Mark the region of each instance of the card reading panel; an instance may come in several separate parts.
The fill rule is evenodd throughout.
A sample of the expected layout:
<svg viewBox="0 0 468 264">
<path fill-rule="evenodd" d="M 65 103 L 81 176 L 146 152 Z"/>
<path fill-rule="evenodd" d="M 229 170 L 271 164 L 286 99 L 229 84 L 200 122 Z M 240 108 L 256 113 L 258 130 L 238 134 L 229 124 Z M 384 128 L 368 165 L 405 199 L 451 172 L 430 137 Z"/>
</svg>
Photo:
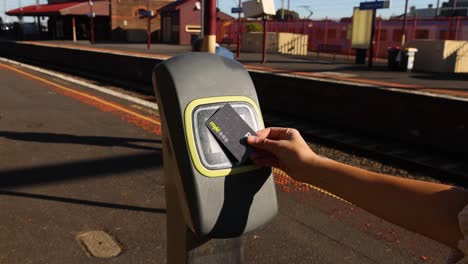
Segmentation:
<svg viewBox="0 0 468 264">
<path fill-rule="evenodd" d="M 208 119 L 205 123 L 208 128 L 217 139 L 219 143 L 225 147 L 235 158 L 240 163 L 245 164 L 245 163 L 253 150 L 246 142 L 246 137 L 249 135 L 255 135 L 256 133 L 243 119 L 230 105 L 229 103 L 226 103 Z"/>
<path fill-rule="evenodd" d="M 238 167 L 236 160 L 231 161 L 222 149 L 217 141 L 206 126 L 205 123 L 219 108 L 226 103 L 214 103 L 216 104 L 202 105 L 196 107 L 193 113 L 193 126 L 197 152 L 204 167 L 210 170 L 217 170 Z M 254 109 L 250 104 L 243 102 L 231 102 L 230 104 L 233 108 L 242 118 L 246 123 L 256 131 L 259 130 L 259 124 Z"/>
</svg>

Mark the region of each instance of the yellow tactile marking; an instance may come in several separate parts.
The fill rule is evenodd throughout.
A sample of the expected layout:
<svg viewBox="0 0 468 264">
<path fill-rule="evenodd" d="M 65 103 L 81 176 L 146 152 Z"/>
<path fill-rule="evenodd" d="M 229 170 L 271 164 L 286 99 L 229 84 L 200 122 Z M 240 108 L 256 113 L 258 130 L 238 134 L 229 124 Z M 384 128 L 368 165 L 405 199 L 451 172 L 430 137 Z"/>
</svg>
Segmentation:
<svg viewBox="0 0 468 264">
<path fill-rule="evenodd" d="M 331 197 L 342 201 L 351 204 L 351 203 L 327 191 L 323 189 L 310 184 L 295 181 L 283 171 L 277 168 L 273 168 L 273 172 L 274 176 L 279 177 L 286 179 L 286 182 L 281 182 L 276 179 L 275 178 L 275 183 L 278 185 L 292 184 L 297 185 L 294 187 L 296 187 L 294 191 L 302 192 L 306 192 L 312 189 L 319 192 Z M 299 187 L 301 186 L 301 185 L 307 187 L 305 188 Z"/>
</svg>

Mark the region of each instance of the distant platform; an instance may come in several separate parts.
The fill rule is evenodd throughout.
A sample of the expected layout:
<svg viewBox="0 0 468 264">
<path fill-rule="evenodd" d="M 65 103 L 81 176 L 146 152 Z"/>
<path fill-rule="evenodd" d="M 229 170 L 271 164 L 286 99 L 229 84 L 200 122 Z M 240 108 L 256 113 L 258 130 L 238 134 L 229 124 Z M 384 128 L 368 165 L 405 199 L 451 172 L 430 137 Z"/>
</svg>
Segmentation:
<svg viewBox="0 0 468 264">
<path fill-rule="evenodd" d="M 299 77 L 313 78 L 385 88 L 401 89 L 417 93 L 429 94 L 463 98 L 468 98 L 468 74 L 425 73 L 419 72 L 392 71 L 388 69 L 386 60 L 379 59 L 375 61 L 373 68 L 370 70 L 367 65 L 358 65 L 354 63 L 354 56 L 310 52 L 308 56 L 298 56 L 278 54 L 267 54 L 267 63 L 261 64 L 262 54 L 258 53 L 241 53 L 238 61 L 244 64 L 250 71 L 259 71 L 270 72 L 274 74 L 284 74 Z M 159 59 L 166 59 L 175 55 L 192 51 L 191 47 L 165 44 L 152 44 L 149 50 L 145 44 L 113 43 L 97 43 L 92 45 L 87 41 L 29 41 L 20 43 L 86 50 L 91 50 L 99 52 L 106 52 L 137 56 L 149 57 Z M 235 46 L 229 47 L 235 53 Z"/>
</svg>

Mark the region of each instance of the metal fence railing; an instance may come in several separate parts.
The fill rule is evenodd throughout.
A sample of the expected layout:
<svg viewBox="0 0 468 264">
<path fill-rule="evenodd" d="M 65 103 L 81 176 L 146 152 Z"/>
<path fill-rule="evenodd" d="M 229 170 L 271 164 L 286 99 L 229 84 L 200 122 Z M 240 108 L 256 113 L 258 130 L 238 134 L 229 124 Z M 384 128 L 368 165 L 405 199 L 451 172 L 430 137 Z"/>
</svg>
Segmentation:
<svg viewBox="0 0 468 264">
<path fill-rule="evenodd" d="M 325 19 L 323 20 L 308 20 L 284 21 L 268 21 L 267 26 L 267 32 L 288 32 L 308 35 L 308 50 L 312 52 L 318 52 L 329 49 L 341 54 L 355 54 L 350 42 L 352 19 L 333 20 Z M 426 19 L 409 18 L 406 23 L 405 29 L 408 43 L 410 44 L 412 40 L 424 39 L 443 40 L 468 40 L 468 17 L 450 17 L 446 18 Z M 386 57 L 388 48 L 394 46 L 400 46 L 401 44 L 403 19 L 392 19 L 386 20 L 377 18 L 375 28 L 375 48 L 377 57 Z M 218 31 L 217 41 L 227 43 L 227 42 L 236 44 L 237 40 L 239 24 L 237 20 L 229 23 L 218 23 Z M 242 34 L 246 34 L 246 26 L 250 23 L 263 23 L 260 21 L 248 21 L 242 20 Z"/>
</svg>

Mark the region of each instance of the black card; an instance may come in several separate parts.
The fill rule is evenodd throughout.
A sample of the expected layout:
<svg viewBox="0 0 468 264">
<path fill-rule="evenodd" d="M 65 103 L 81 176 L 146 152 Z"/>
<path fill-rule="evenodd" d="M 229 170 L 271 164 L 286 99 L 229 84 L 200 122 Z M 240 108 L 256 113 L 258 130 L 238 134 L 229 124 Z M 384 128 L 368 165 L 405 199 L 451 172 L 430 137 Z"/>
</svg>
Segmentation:
<svg viewBox="0 0 468 264">
<path fill-rule="evenodd" d="M 241 163 L 246 161 L 253 150 L 246 142 L 246 137 L 250 135 L 256 135 L 255 131 L 248 125 L 232 107 L 231 105 L 227 103 L 214 113 L 205 123 L 208 128 L 221 144 Z"/>
</svg>

